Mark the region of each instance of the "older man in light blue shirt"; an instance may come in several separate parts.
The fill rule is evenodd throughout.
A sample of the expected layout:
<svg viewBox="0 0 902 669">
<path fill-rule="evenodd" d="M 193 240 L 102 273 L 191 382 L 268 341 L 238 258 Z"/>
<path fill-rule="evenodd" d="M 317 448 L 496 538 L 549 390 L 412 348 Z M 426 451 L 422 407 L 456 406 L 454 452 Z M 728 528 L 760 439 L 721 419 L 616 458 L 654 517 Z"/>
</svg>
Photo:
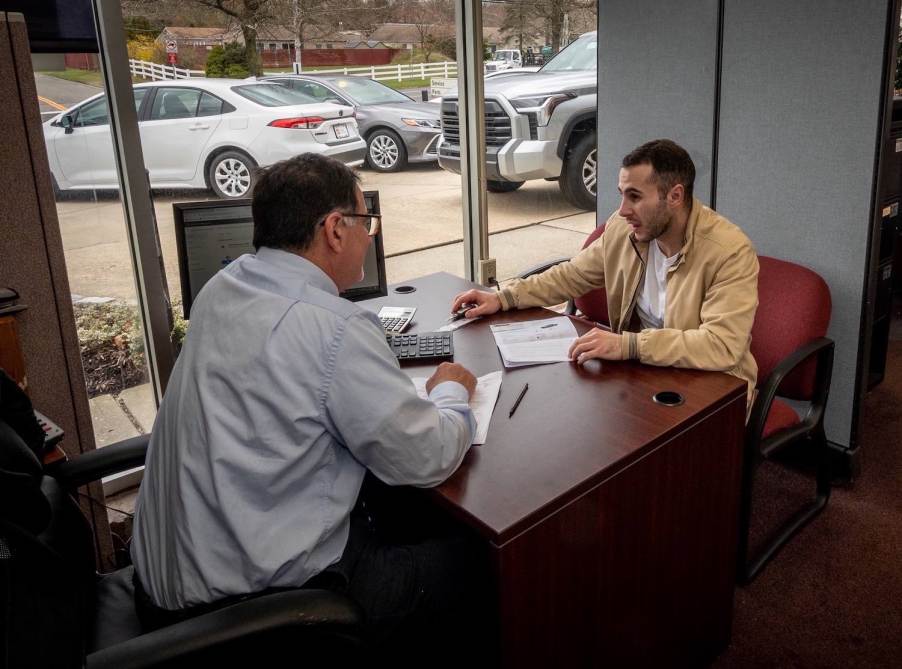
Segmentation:
<svg viewBox="0 0 902 669">
<path fill-rule="evenodd" d="M 273 166 L 261 176 L 254 193 L 255 255 L 243 255 L 210 280 L 193 304 L 190 330 L 170 380 L 153 431 L 145 473 L 136 508 L 132 554 L 139 583 L 155 608 L 173 612 L 275 587 L 299 587 L 342 559 L 348 544 L 351 516 L 367 470 L 389 485 L 433 486 L 443 481 L 458 468 L 472 440 L 475 422 L 467 403 L 476 385 L 472 374 L 459 365 L 444 363 L 428 381 L 429 400 L 420 399 L 386 344 L 377 316 L 338 296 L 340 291 L 361 279 L 363 260 L 379 219 L 368 217 L 355 174 L 337 161 L 309 154 Z"/>
</svg>

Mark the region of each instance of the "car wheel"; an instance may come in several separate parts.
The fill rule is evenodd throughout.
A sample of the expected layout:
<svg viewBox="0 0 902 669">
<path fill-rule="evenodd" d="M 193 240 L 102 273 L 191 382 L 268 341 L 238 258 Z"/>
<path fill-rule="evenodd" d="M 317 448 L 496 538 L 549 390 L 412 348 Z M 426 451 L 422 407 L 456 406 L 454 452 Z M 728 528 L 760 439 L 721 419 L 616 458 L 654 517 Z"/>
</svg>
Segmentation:
<svg viewBox="0 0 902 669">
<path fill-rule="evenodd" d="M 590 211 L 596 211 L 597 177 L 597 157 L 596 134 L 592 132 L 583 136 L 571 150 L 564 166 L 559 183 L 560 190 L 569 202 L 579 209 Z"/>
<path fill-rule="evenodd" d="M 250 157 L 240 151 L 226 151 L 216 156 L 209 166 L 208 177 L 209 186 L 218 197 L 226 199 L 241 198 L 249 195 L 254 183 L 254 171 L 257 165 Z"/>
<path fill-rule="evenodd" d="M 370 135 L 367 141 L 367 164 L 373 169 L 380 172 L 395 172 L 404 168 L 407 163 L 407 151 L 403 142 L 397 134 L 390 130 L 377 130 Z"/>
<path fill-rule="evenodd" d="M 504 181 L 499 181 L 487 180 L 487 191 L 493 193 L 503 193 L 512 192 L 520 188 L 525 182 L 523 181 L 516 182 Z"/>
</svg>

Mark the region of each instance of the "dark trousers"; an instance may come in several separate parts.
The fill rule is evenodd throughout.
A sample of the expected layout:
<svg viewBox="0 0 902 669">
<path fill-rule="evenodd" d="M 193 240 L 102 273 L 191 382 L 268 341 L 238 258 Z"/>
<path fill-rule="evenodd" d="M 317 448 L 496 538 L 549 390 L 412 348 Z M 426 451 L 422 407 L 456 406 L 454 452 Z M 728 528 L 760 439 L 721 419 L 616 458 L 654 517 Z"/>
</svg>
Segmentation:
<svg viewBox="0 0 902 669">
<path fill-rule="evenodd" d="M 304 588 L 320 588 L 341 592 L 357 602 L 365 614 L 364 634 L 369 652 L 403 666 L 426 663 L 436 666 L 450 666 L 462 660 L 478 660 L 479 666 L 488 666 L 487 659 L 494 657 L 495 621 L 493 587 L 485 543 L 437 511 L 421 490 L 389 487 L 368 474 L 352 515 L 349 540 L 341 559 L 305 584 Z M 176 611 L 167 611 L 154 606 L 136 580 L 136 607 L 145 629 L 159 628 L 233 603 L 245 597 L 235 597 Z"/>
</svg>

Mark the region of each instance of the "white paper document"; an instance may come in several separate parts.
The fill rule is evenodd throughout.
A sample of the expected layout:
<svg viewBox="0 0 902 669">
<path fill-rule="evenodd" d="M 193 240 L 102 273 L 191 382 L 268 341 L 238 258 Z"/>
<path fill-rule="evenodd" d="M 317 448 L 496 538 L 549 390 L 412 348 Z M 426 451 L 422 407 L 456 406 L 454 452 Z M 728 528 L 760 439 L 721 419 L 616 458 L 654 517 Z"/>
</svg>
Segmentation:
<svg viewBox="0 0 902 669">
<path fill-rule="evenodd" d="M 546 319 L 496 325 L 490 327 L 506 368 L 538 364 L 568 361 L 570 348 L 578 334 L 570 319 L 565 316 Z"/>
<path fill-rule="evenodd" d="M 446 324 L 436 329 L 436 331 L 453 331 L 477 321 L 481 319 L 481 315 L 473 318 L 467 319 L 461 319 Z"/>
<path fill-rule="evenodd" d="M 502 382 L 502 371 L 495 371 L 477 378 L 477 387 L 469 403 L 477 424 L 477 429 L 472 442 L 475 445 L 485 444 L 490 422 L 499 393 Z M 425 387 L 427 379 L 423 377 L 416 377 L 412 379 L 420 398 L 429 399 Z"/>
</svg>

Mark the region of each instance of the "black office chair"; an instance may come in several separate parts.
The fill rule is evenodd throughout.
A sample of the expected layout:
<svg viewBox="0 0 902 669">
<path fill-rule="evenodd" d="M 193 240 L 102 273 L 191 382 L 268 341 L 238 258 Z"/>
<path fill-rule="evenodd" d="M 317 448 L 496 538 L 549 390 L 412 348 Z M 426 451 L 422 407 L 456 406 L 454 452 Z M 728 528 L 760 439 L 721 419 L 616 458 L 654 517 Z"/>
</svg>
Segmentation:
<svg viewBox="0 0 902 669">
<path fill-rule="evenodd" d="M 274 658 L 288 657 L 292 666 L 321 659 L 341 665 L 359 658 L 362 615 L 356 605 L 344 596 L 325 590 L 299 589 L 261 595 L 152 632 L 144 633 L 135 611 L 132 582 L 133 567 L 102 575 L 95 573 L 94 537 L 73 496 L 77 488 L 109 474 L 139 466 L 144 462 L 148 436 L 138 437 L 82 455 L 47 472 L 16 431 L 0 418 L 0 657 L 12 668 L 44 667 L 135 668 L 166 666 L 232 666 L 259 661 L 262 654 Z"/>
</svg>

